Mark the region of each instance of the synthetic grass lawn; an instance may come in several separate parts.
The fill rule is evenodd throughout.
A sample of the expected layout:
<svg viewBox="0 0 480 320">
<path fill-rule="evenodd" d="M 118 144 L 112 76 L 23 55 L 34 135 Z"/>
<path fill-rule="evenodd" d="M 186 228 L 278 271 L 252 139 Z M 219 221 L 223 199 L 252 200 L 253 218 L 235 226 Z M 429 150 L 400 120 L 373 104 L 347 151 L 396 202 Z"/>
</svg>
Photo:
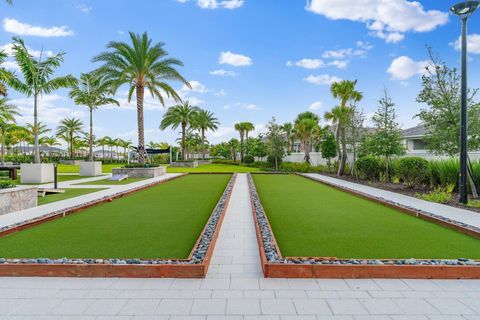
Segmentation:
<svg viewBox="0 0 480 320">
<path fill-rule="evenodd" d="M 0 257 L 7 258 L 64 258 L 187 258 L 230 179 L 231 175 L 188 175 L 106 203 L 100 204 L 71 215 L 27 229 L 0 239 Z"/>
<path fill-rule="evenodd" d="M 221 164 L 204 164 L 199 166 L 195 168 L 184 168 L 178 167 L 172 168 L 168 166 L 167 168 L 167 172 L 172 173 L 180 173 L 191 172 L 196 173 L 194 172 L 205 173 L 211 172 L 215 173 L 217 172 L 226 173 L 232 173 L 236 172 L 237 173 L 256 172 L 260 170 L 257 168 L 242 166 L 229 165 Z"/>
<path fill-rule="evenodd" d="M 480 240 L 409 215 L 369 200 L 363 199 L 320 183 L 295 175 L 257 175 L 253 178 L 264 208 L 283 256 L 323 257 L 384 259 L 404 258 L 431 259 L 480 258 Z"/>
<path fill-rule="evenodd" d="M 39 197 L 38 200 L 38 205 L 42 205 L 67 199 L 87 194 L 103 190 L 106 188 L 66 188 L 64 193 L 52 194 L 48 194 L 43 197 Z"/>
<path fill-rule="evenodd" d="M 77 175 L 67 174 L 69 175 L 62 174 L 58 174 L 57 176 L 58 182 L 62 182 L 69 181 L 77 180 L 87 178 L 89 177 L 85 177 Z M 15 181 L 15 183 L 20 185 L 21 184 L 20 179 L 20 177 L 18 177 Z M 22 184 L 25 185 L 38 185 L 36 184 Z"/>
<path fill-rule="evenodd" d="M 120 181 L 112 181 L 107 178 L 108 179 L 104 179 L 93 181 L 80 183 L 74 184 L 77 185 L 123 185 L 136 182 L 141 181 L 148 179 L 149 178 L 128 178 L 124 180 Z"/>
<path fill-rule="evenodd" d="M 79 170 L 79 165 L 75 165 L 57 164 L 57 169 L 59 173 L 79 173 L 80 169 Z M 125 164 L 115 164 L 103 163 L 102 166 L 102 172 L 105 173 L 111 173 L 113 168 L 117 168 L 122 166 Z"/>
</svg>

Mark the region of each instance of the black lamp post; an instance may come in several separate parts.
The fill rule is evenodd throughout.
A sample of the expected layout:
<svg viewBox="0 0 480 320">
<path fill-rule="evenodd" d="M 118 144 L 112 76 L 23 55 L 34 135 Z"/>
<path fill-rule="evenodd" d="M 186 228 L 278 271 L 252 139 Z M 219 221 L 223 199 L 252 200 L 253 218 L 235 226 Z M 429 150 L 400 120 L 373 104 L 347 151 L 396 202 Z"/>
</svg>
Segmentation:
<svg viewBox="0 0 480 320">
<path fill-rule="evenodd" d="M 459 3 L 453 6 L 450 10 L 453 14 L 458 15 L 461 19 L 462 24 L 461 47 L 461 53 L 462 57 L 461 62 L 461 110 L 460 155 L 460 171 L 459 190 L 460 196 L 459 201 L 465 204 L 468 202 L 467 187 L 467 174 L 468 176 L 467 161 L 468 146 L 467 137 L 468 132 L 467 123 L 467 21 L 469 16 L 479 7 L 480 3 L 479 1 L 464 1 L 466 2 Z"/>
</svg>

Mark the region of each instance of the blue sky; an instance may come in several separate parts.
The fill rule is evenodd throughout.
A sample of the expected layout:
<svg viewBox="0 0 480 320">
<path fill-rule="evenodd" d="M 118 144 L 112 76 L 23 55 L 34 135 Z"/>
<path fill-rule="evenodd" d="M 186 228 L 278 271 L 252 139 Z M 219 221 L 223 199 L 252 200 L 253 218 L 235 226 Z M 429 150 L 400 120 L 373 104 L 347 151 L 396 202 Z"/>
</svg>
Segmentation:
<svg viewBox="0 0 480 320">
<path fill-rule="evenodd" d="M 128 41 L 128 31 L 140 33 L 146 31 L 153 40 L 165 42 L 170 55 L 183 61 L 185 65 L 179 70 L 193 84 L 194 90 L 183 90 L 179 83 L 173 84 L 185 99 L 214 112 L 221 122 L 221 128 L 215 133 L 209 133 L 209 140 L 215 143 L 234 137 L 233 123 L 240 121 L 252 121 L 261 132 L 266 122 L 274 115 L 279 122 L 292 121 L 299 112 L 311 110 L 321 115 L 336 104 L 329 91 L 329 84 L 337 79 L 358 79 L 358 87 L 365 95 L 359 106 L 370 116 L 376 109 L 378 100 L 384 87 L 388 89 L 397 105 L 399 120 L 405 129 L 419 122 L 412 118 L 421 106 L 414 101 L 420 87 L 420 75 L 427 58 L 425 45 L 431 45 L 450 66 L 459 65 L 459 54 L 454 43 L 458 38 L 461 26 L 458 18 L 448 14 L 448 9 L 455 1 L 357 0 L 281 0 L 138 0 L 134 5 L 131 1 L 121 0 L 84 1 L 60 0 L 27 1 L 15 0 L 13 7 L 0 2 L 0 48 L 7 49 L 13 35 L 22 37 L 35 55 L 41 48 L 46 52 L 66 51 L 65 62 L 58 72 L 59 75 L 70 73 L 77 76 L 96 67 L 90 59 L 104 49 L 109 40 Z M 122 102 L 122 107 L 108 107 L 98 110 L 94 116 L 96 136 L 108 135 L 136 141 L 136 115 L 133 104 L 127 104 L 123 90 L 119 90 L 117 97 Z M 62 90 L 42 98 L 40 119 L 53 129 L 60 118 L 75 116 L 87 121 L 86 108 L 75 105 L 67 96 L 68 91 Z M 147 98 L 145 116 L 146 140 L 174 142 L 179 133 L 157 130 L 165 109 L 156 101 Z M 478 55 L 480 47 L 480 13 L 470 18 L 470 85 L 480 87 Z M 31 100 L 11 91 L 9 96 L 25 115 L 18 120 L 22 123 L 31 121 Z M 8 61 L 6 66 L 13 69 L 15 65 Z"/>
</svg>

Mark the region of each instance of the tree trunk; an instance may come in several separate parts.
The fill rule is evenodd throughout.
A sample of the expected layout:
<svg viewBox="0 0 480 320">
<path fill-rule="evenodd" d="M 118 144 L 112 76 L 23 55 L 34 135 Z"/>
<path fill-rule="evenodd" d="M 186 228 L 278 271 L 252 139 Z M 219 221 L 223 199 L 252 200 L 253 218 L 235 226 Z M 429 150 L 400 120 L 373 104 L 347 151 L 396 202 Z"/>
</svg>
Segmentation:
<svg viewBox="0 0 480 320">
<path fill-rule="evenodd" d="M 240 155 L 241 157 L 240 162 L 243 163 L 244 159 L 244 133 L 242 133 L 244 132 L 240 133 L 240 141 L 241 139 L 240 148 Z"/>
<path fill-rule="evenodd" d="M 201 131 L 202 139 L 202 160 L 205 160 L 205 156 L 206 152 L 205 147 L 205 131 L 202 127 Z"/>
<path fill-rule="evenodd" d="M 69 147 L 70 159 L 73 160 L 73 136 L 71 133 L 70 138 L 70 145 Z"/>
<path fill-rule="evenodd" d="M 94 161 L 93 156 L 93 112 L 92 108 L 89 107 L 90 114 L 90 118 L 89 143 L 89 161 Z"/>
<path fill-rule="evenodd" d="M 304 141 L 304 149 L 305 155 L 304 159 L 306 163 L 310 165 L 311 164 L 310 159 L 310 147 L 308 142 L 306 141 Z"/>
<path fill-rule="evenodd" d="M 182 123 L 182 143 L 181 141 L 182 147 L 182 154 L 183 160 L 187 160 L 186 143 L 186 123 Z"/>
<path fill-rule="evenodd" d="M 345 130 L 342 126 L 341 135 L 342 133 L 342 139 L 341 144 L 342 146 L 341 157 L 338 170 L 337 175 L 340 176 L 344 175 L 344 170 L 347 158 L 347 155 L 345 139 Z"/>
<path fill-rule="evenodd" d="M 102 145 L 102 160 L 105 161 L 105 147 L 106 146 Z"/>
<path fill-rule="evenodd" d="M 4 158 L 4 153 L 5 137 L 5 132 L 2 128 L 1 132 L 2 136 L 1 149 L 1 154 L 2 164 L 4 164 L 5 163 Z"/>
<path fill-rule="evenodd" d="M 340 162 L 341 158 L 340 144 L 339 139 L 340 141 L 340 126 L 341 125 L 337 124 L 336 131 L 336 141 L 338 157 L 338 161 Z"/>
<path fill-rule="evenodd" d="M 36 92 L 34 95 L 34 163 L 41 163 L 40 153 L 39 146 L 38 124 L 38 114 L 37 105 L 38 95 Z"/>
<path fill-rule="evenodd" d="M 141 165 L 145 163 L 145 156 L 144 133 L 144 118 L 143 111 L 144 91 L 144 87 L 137 85 L 136 89 L 137 107 L 137 112 L 138 134 L 138 161 Z"/>
</svg>

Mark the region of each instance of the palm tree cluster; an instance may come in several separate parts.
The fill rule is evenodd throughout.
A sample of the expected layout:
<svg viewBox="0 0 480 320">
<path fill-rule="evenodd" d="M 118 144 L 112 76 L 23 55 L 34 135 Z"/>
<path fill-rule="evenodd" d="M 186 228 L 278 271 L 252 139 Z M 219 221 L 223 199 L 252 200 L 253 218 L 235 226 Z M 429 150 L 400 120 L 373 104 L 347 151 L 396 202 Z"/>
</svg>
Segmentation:
<svg viewBox="0 0 480 320">
<path fill-rule="evenodd" d="M 240 161 L 244 163 L 244 155 L 245 151 L 247 151 L 247 155 L 248 154 L 248 150 L 246 150 L 245 145 L 245 140 L 248 140 L 249 136 L 249 132 L 251 132 L 255 130 L 253 123 L 249 122 L 239 122 L 241 123 L 236 123 L 234 126 L 235 130 L 239 132 L 240 138 Z"/>
<path fill-rule="evenodd" d="M 183 160 L 188 160 L 190 154 L 194 151 L 198 151 L 199 146 L 202 158 L 205 159 L 206 153 L 206 147 L 208 143 L 205 137 L 206 131 L 210 130 L 214 131 L 218 128 L 219 124 L 218 120 L 212 112 L 200 108 L 196 106 L 192 106 L 187 100 L 185 102 L 169 108 L 164 115 L 160 125 L 160 129 L 164 130 L 170 127 L 173 129 L 181 128 L 181 136 L 180 140 L 181 152 Z"/>
</svg>

